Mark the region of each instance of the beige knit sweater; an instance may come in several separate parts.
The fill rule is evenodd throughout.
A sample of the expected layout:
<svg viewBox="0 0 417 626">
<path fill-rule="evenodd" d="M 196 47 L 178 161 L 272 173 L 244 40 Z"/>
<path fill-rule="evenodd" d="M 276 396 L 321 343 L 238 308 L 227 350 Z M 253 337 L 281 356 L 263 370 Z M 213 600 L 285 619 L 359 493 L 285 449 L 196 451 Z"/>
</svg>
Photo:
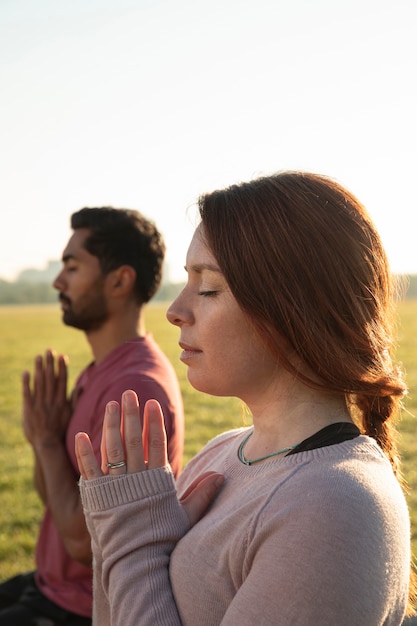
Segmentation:
<svg viewBox="0 0 417 626">
<path fill-rule="evenodd" d="M 94 553 L 94 626 L 291 626 L 392 626 L 401 624 L 407 600 L 410 556 L 409 515 L 404 497 L 387 460 L 373 440 L 364 436 L 338 444 L 246 466 L 237 459 L 237 449 L 247 431 L 240 429 L 220 436 L 207 445 L 186 467 L 177 485 L 180 494 L 198 474 L 209 469 L 224 473 L 226 482 L 211 509 L 190 531 L 187 517 L 178 502 L 173 479 L 169 468 L 81 482 L 81 493 Z"/>
</svg>

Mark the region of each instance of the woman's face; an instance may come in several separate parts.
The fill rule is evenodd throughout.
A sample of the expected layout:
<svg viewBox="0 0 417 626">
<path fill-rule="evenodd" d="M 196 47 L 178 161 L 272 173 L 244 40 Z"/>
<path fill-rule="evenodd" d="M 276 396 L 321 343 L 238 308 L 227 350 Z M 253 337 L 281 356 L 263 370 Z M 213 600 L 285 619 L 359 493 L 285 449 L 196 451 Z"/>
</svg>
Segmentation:
<svg viewBox="0 0 417 626">
<path fill-rule="evenodd" d="M 277 365 L 259 336 L 233 296 L 212 252 L 205 241 L 201 225 L 195 232 L 187 254 L 186 267 L 188 278 L 186 286 L 168 309 L 167 316 L 169 321 L 180 328 L 180 338 L 179 343 L 182 350 L 180 358 L 188 367 L 188 378 L 193 387 L 206 393 L 221 396 L 237 396 L 249 404 L 251 397 L 262 392 L 276 373 Z"/>
</svg>

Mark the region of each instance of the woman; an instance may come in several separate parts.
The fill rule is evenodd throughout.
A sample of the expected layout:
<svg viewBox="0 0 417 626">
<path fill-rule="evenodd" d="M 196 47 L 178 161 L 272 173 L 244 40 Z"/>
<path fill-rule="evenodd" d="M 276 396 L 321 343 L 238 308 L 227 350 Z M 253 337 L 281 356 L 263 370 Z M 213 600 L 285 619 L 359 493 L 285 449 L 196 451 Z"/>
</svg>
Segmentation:
<svg viewBox="0 0 417 626">
<path fill-rule="evenodd" d="M 136 395 L 128 391 L 123 395 L 121 412 L 116 401 L 107 406 L 102 447 L 102 471 L 95 460 L 86 434 L 79 433 L 76 444 L 81 474 L 81 491 L 95 557 L 95 621 L 96 625 L 242 626 L 282 624 L 371 626 L 401 624 L 409 596 L 410 548 L 409 516 L 401 485 L 393 422 L 406 389 L 398 368 L 392 362 L 394 293 L 386 257 L 377 232 L 364 208 L 350 192 L 324 176 L 297 172 L 284 172 L 202 196 L 199 203 L 201 220 L 187 253 L 188 284 L 168 310 L 168 320 L 180 328 L 181 359 L 188 367 L 188 380 L 198 390 L 215 395 L 241 397 L 253 416 L 253 426 L 218 435 L 187 465 L 176 486 L 167 463 L 161 412 L 156 402 L 148 401 L 142 447 Z"/>
</svg>

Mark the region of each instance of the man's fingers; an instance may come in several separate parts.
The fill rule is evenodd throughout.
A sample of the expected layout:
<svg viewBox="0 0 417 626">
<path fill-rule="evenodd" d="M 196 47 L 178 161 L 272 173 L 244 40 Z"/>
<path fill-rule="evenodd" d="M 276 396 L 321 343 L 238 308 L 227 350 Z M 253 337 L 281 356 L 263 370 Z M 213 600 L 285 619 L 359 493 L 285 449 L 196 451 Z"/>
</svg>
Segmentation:
<svg viewBox="0 0 417 626">
<path fill-rule="evenodd" d="M 62 403 L 66 402 L 67 398 L 67 388 L 68 366 L 68 358 L 64 355 L 59 355 L 58 360 L 57 384 L 56 389 L 57 396 Z"/>
<path fill-rule="evenodd" d="M 42 404 L 45 390 L 43 366 L 43 360 L 41 355 L 36 355 L 34 363 L 34 373 L 33 377 L 34 385 L 34 400 L 36 404 Z"/>
<path fill-rule="evenodd" d="M 29 406 L 31 404 L 32 398 L 30 386 L 30 375 L 28 371 L 24 371 L 22 374 L 22 384 L 23 400 L 24 406 L 28 405 Z"/>
<path fill-rule="evenodd" d="M 55 377 L 55 353 L 51 350 L 47 350 L 45 354 L 44 366 L 43 373 L 45 384 L 45 398 L 49 406 L 53 403 L 55 395 L 56 380 Z"/>
<path fill-rule="evenodd" d="M 148 400 L 145 405 L 144 414 L 144 432 L 146 435 L 147 448 L 148 464 L 148 469 L 153 469 L 163 467 L 168 464 L 167 449 L 167 441 L 162 410 L 160 404 L 155 400 Z"/>
</svg>

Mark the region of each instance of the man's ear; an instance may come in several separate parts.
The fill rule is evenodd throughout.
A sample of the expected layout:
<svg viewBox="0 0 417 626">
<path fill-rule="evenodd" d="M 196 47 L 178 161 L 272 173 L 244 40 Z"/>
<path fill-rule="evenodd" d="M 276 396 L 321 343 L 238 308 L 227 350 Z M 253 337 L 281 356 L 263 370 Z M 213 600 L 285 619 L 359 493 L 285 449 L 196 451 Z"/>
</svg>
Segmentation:
<svg viewBox="0 0 417 626">
<path fill-rule="evenodd" d="M 109 273 L 107 277 L 108 288 L 114 297 L 122 297 L 128 295 L 133 290 L 136 278 L 136 272 L 132 266 L 124 265 Z"/>
</svg>

